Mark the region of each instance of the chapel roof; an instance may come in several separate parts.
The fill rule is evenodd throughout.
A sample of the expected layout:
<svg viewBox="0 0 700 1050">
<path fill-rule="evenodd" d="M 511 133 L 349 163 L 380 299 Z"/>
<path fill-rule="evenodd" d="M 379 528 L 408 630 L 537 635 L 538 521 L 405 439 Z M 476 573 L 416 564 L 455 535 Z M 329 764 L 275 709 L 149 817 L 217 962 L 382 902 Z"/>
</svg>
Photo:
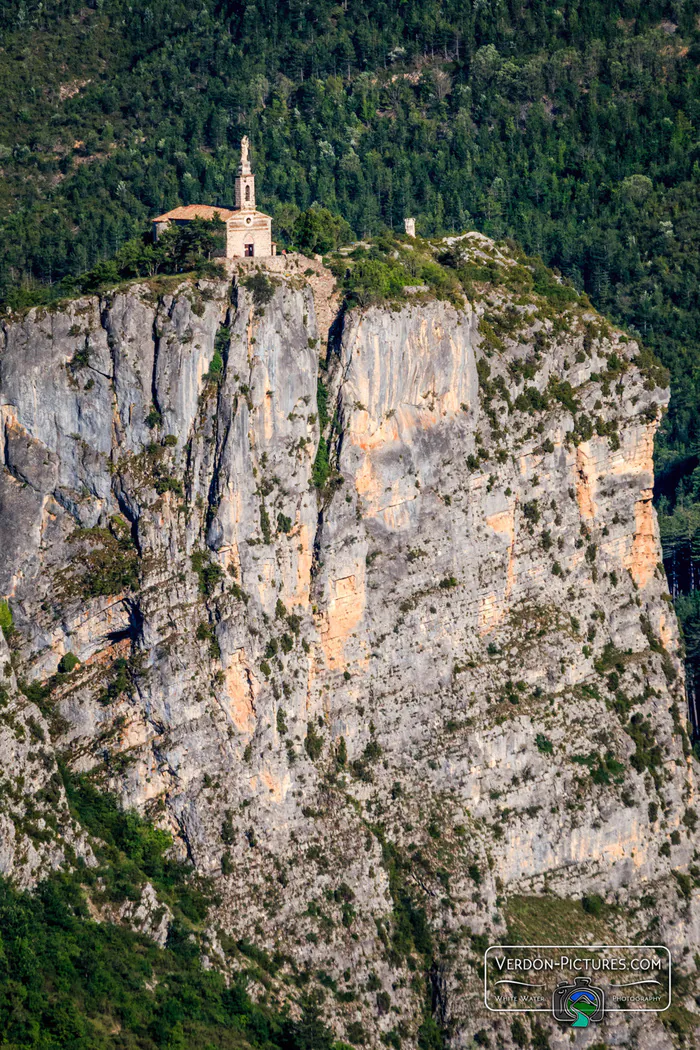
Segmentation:
<svg viewBox="0 0 700 1050">
<path fill-rule="evenodd" d="M 161 222 L 169 220 L 191 220 L 197 218 L 212 220 L 217 215 L 223 221 L 234 216 L 237 212 L 230 209 L 208 205 L 192 204 L 190 205 L 177 207 L 151 220 L 153 222 Z"/>
<path fill-rule="evenodd" d="M 152 219 L 151 222 L 164 222 L 170 220 L 190 220 L 199 218 L 211 221 L 216 215 L 222 221 L 246 215 L 269 218 L 267 214 L 257 210 L 251 211 L 196 204 L 180 206 Z"/>
</svg>

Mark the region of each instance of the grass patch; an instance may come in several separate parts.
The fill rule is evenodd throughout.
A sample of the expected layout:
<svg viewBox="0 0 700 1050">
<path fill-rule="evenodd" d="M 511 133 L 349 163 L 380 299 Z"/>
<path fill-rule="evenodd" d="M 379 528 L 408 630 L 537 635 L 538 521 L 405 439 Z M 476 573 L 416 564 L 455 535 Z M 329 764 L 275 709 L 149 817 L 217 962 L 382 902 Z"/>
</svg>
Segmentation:
<svg viewBox="0 0 700 1050">
<path fill-rule="evenodd" d="M 513 896 L 507 900 L 504 911 L 508 934 L 508 944 L 533 944 L 586 943 L 590 933 L 597 939 L 593 943 L 616 943 L 604 938 L 615 935 L 608 924 L 602 919 L 586 911 L 582 902 L 547 894 L 542 896 Z"/>
</svg>

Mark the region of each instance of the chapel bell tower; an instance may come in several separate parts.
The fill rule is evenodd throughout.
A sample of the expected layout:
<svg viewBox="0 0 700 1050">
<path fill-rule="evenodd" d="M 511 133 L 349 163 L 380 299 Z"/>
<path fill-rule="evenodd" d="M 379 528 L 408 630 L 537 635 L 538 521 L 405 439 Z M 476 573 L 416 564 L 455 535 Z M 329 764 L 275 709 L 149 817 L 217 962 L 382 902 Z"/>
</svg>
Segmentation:
<svg viewBox="0 0 700 1050">
<path fill-rule="evenodd" d="M 248 137 L 244 136 L 241 143 L 241 158 L 237 176 L 235 180 L 235 208 L 242 211 L 249 211 L 254 212 L 256 208 L 255 197 L 255 177 L 252 173 L 249 154 L 249 142 Z"/>
</svg>

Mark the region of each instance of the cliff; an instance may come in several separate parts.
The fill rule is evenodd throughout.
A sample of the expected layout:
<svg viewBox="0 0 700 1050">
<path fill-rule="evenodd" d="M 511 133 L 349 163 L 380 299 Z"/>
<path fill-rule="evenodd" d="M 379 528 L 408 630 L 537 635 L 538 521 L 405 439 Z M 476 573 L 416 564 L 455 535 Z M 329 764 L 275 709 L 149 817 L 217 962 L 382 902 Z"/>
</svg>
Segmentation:
<svg viewBox="0 0 700 1050">
<path fill-rule="evenodd" d="M 293 1001 L 312 993 L 342 1040 L 412 1046 L 431 1024 L 461 1047 L 482 1031 L 510 1047 L 510 1026 L 481 1006 L 481 945 L 497 938 L 554 936 L 601 934 L 580 898 L 603 897 L 607 935 L 667 943 L 690 981 L 700 924 L 695 885 L 695 765 L 688 742 L 678 632 L 665 581 L 652 498 L 653 435 L 669 395 L 660 368 L 577 297 L 532 287 L 524 260 L 474 233 L 435 247 L 465 279 L 468 296 L 438 299 L 418 285 L 398 302 L 336 312 L 322 266 L 279 262 L 275 273 L 218 280 L 161 279 L 5 322 L 0 343 L 0 591 L 11 609 L 0 740 L 3 774 L 0 869 L 26 884 L 76 854 L 90 860 L 90 841 L 68 811 L 56 757 L 174 833 L 178 851 L 217 886 L 203 947 L 209 963 L 231 973 L 257 959 L 260 994 Z M 672 1046 L 671 1028 L 640 1016 L 614 1023 L 618 1038 L 640 1047 Z M 687 984 L 684 1018 L 697 1009 Z"/>
</svg>

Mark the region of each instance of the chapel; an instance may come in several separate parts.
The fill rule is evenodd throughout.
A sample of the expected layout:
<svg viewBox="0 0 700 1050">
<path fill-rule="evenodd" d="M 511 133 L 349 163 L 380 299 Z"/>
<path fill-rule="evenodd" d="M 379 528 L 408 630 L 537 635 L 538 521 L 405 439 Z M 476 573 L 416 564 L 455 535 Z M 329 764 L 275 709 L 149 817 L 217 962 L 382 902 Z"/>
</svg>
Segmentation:
<svg viewBox="0 0 700 1050">
<path fill-rule="evenodd" d="M 272 238 L 272 217 L 256 209 L 255 178 L 251 168 L 249 139 L 246 135 L 241 141 L 241 157 L 235 182 L 235 203 L 233 208 L 193 204 L 178 207 L 152 219 L 154 240 L 172 223 L 179 225 L 198 219 L 212 220 L 217 218 L 226 225 L 225 258 L 264 258 L 276 255 L 276 245 Z"/>
</svg>

